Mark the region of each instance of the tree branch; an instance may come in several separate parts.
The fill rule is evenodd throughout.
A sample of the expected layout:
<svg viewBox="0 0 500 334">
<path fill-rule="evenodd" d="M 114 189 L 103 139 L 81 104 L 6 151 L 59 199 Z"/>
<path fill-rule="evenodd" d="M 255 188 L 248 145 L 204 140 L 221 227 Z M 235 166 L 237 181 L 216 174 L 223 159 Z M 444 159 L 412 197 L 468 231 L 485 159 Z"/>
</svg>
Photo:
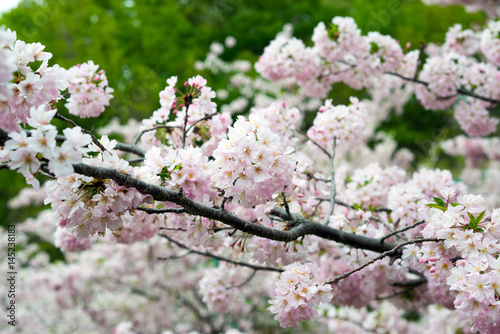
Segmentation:
<svg viewBox="0 0 500 334">
<path fill-rule="evenodd" d="M 218 221 L 244 232 L 257 236 L 277 241 L 290 242 L 307 235 L 314 235 L 329 240 L 335 241 L 352 247 L 379 252 L 384 252 L 393 249 L 395 245 L 390 243 L 382 243 L 377 239 L 349 233 L 332 228 L 312 221 L 292 213 L 291 216 L 297 220 L 297 225 L 289 230 L 285 231 L 267 227 L 247 221 L 227 211 L 206 206 L 202 204 L 192 200 L 184 195 L 183 191 L 174 191 L 155 185 L 149 184 L 130 175 L 121 173 L 117 170 L 109 168 L 99 167 L 79 163 L 73 165 L 75 172 L 84 175 L 93 177 L 97 179 L 112 179 L 120 185 L 134 188 L 143 193 L 151 195 L 156 201 L 165 201 L 177 204 L 185 209 L 188 214 L 204 217 Z M 279 209 L 272 209 L 271 214 L 285 220 L 289 219 L 288 215 L 285 210 Z"/>
<path fill-rule="evenodd" d="M 387 239 L 397 234 L 411 229 L 415 227 L 424 223 L 425 223 L 425 220 L 421 220 L 412 225 L 403 227 L 388 234 L 379 239 L 382 242 Z"/>
<path fill-rule="evenodd" d="M 382 259 L 388 256 L 394 255 L 398 252 L 400 248 L 407 245 L 426 242 L 438 242 L 444 239 L 430 238 L 425 239 L 418 239 L 412 240 L 399 244 L 392 249 L 388 251 L 382 253 L 366 263 L 350 271 L 337 276 L 332 280 L 325 284 L 334 284 L 343 279 L 361 270 L 377 261 Z"/>
<path fill-rule="evenodd" d="M 214 258 L 221 261 L 254 269 L 255 270 L 261 270 L 268 271 L 281 272 L 285 271 L 282 269 L 262 266 L 249 264 L 250 263 L 236 261 L 232 260 L 212 254 L 208 252 L 203 252 L 192 249 L 177 241 L 164 234 L 158 234 L 162 237 L 168 240 L 178 246 L 191 252 L 192 253 L 209 257 Z M 164 260 L 165 258 L 157 258 L 160 260 Z"/>
<path fill-rule="evenodd" d="M 159 209 L 143 207 L 137 207 L 138 210 L 143 211 L 149 214 L 153 214 L 170 213 L 184 213 L 186 212 L 185 209 L 181 208 L 169 208 Z"/>
</svg>

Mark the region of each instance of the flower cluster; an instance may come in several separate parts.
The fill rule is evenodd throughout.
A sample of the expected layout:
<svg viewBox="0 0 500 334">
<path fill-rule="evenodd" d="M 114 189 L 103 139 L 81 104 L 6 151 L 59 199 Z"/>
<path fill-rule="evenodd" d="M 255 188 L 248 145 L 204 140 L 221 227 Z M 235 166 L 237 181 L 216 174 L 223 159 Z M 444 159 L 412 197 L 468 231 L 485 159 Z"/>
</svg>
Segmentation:
<svg viewBox="0 0 500 334">
<path fill-rule="evenodd" d="M 480 46 L 483 53 L 489 61 L 498 66 L 500 66 L 500 40 L 499 36 L 500 32 L 500 21 L 491 21 L 488 26 L 483 32 L 481 36 Z"/>
<path fill-rule="evenodd" d="M 172 77 L 167 80 L 167 87 L 160 94 L 160 108 L 154 112 L 151 118 L 143 120 L 140 130 L 145 131 L 141 138 L 142 143 L 149 149 L 153 146 L 168 146 L 179 148 L 185 145 L 200 146 L 204 154 L 210 156 L 218 143 L 224 136 L 232 120 L 228 113 L 216 113 L 216 105 L 212 100 L 217 95 L 210 87 L 206 86 L 207 81 L 200 75 L 189 79 L 184 85 L 188 91 L 183 93 L 175 87 L 177 83 L 177 77 Z"/>
<path fill-rule="evenodd" d="M 209 269 L 205 271 L 203 277 L 199 282 L 199 290 L 202 296 L 203 300 L 211 311 L 222 314 L 228 313 L 237 314 L 242 314 L 243 309 L 246 309 L 245 304 L 241 298 L 241 294 L 237 292 L 238 290 L 238 285 L 245 281 L 245 275 L 248 275 L 248 270 L 243 270 L 239 268 L 232 267 L 222 264 L 217 268 Z"/>
<path fill-rule="evenodd" d="M 364 131 L 366 116 L 363 103 L 359 102 L 356 98 L 351 98 L 351 105 L 347 106 L 341 105 L 334 106 L 331 100 L 326 100 L 324 106 L 320 107 L 320 111 L 314 120 L 313 126 L 308 129 L 307 136 L 323 147 L 329 147 L 336 139 L 337 146 L 343 149 L 348 150 L 361 143 L 364 138 Z"/>
<path fill-rule="evenodd" d="M 91 141 L 91 136 L 82 132 L 81 128 L 77 127 L 63 130 L 66 139 L 60 147 L 56 145 L 57 128 L 53 125 L 49 124 L 57 110 L 50 109 L 49 105 L 45 104 L 37 108 L 33 107 L 30 110 L 30 116 L 27 120 L 28 124 L 35 128 L 31 133 L 29 138 L 25 132 L 13 132 L 9 133 L 10 140 L 5 143 L 5 148 L 9 160 L 8 165 L 12 170 L 17 170 L 25 176 L 29 183 L 38 189 L 39 183 L 33 176 L 38 170 L 41 165 L 38 155 L 42 158 L 48 159 L 47 168 L 57 176 L 65 176 L 70 174 L 74 171 L 72 164 L 79 162 L 88 150 L 86 147 Z"/>
<path fill-rule="evenodd" d="M 159 176 L 162 180 L 161 184 L 166 187 L 175 190 L 182 188 L 185 194 L 192 199 L 199 201 L 206 202 L 215 198 L 215 193 L 213 189 L 213 182 L 210 167 L 208 161 L 208 157 L 204 155 L 199 147 L 188 146 L 184 149 L 175 150 L 169 147 L 163 150 L 157 147 L 154 147 L 146 153 L 145 165 L 150 169 L 151 173 Z"/>
<path fill-rule="evenodd" d="M 93 61 L 88 61 L 87 63 L 79 64 L 69 69 L 67 73 L 68 77 L 68 91 L 70 95 L 65 105 L 70 114 L 76 115 L 82 118 L 95 117 L 99 116 L 109 104 L 110 99 L 113 98 L 113 89 L 108 86 L 108 81 L 104 70 L 97 71 L 99 66 L 94 64 Z"/>
<path fill-rule="evenodd" d="M 268 308 L 271 312 L 276 314 L 275 319 L 280 322 L 281 327 L 295 327 L 303 320 L 311 320 L 317 313 L 313 306 L 317 305 L 322 302 L 328 302 L 332 299 L 331 285 L 315 280 L 313 273 L 313 265 L 309 263 L 303 265 L 296 262 L 285 267 L 285 271 L 280 275 L 280 280 L 275 283 L 275 298 L 268 302 L 272 305 Z"/>
<path fill-rule="evenodd" d="M 2 65 L 0 69 L 0 123 L 2 128 L 8 131 L 20 131 L 19 123 L 26 123 L 32 107 L 38 107 L 62 98 L 61 93 L 67 87 L 67 83 L 65 79 L 66 70 L 56 65 L 49 67 L 47 62 L 53 55 L 43 51 L 45 47 L 39 43 L 26 43 L 20 40 L 16 40 L 16 34 L 8 30 L 1 30 L 0 35 Z M 42 63 L 36 71 L 32 69 L 34 61 L 41 61 Z M 17 71 L 15 78 L 11 73 Z M 12 62 L 14 56 L 15 63 Z M 9 83 L 12 79 L 13 83 Z"/>
<path fill-rule="evenodd" d="M 13 52 L 10 48 L 13 44 L 17 36 L 9 29 L 6 30 L 3 26 L 0 29 L 0 58 L 2 61 L 0 64 L 0 109 L 2 103 L 8 100 L 13 93 L 10 84 L 11 81 L 14 77 L 13 73 L 17 70 L 16 62 L 16 58 Z"/>
<path fill-rule="evenodd" d="M 72 174 L 45 183 L 47 197 L 44 204 L 51 203 L 52 208 L 58 215 L 60 219 L 59 226 L 69 229 L 79 238 L 91 236 L 97 233 L 101 235 L 106 235 L 106 228 L 110 229 L 114 234 L 119 235 L 123 225 L 122 216 L 143 203 L 149 201 L 150 197 L 142 194 L 135 189 L 118 185 L 115 181 L 107 179 L 96 179 L 78 174 Z M 109 141 L 106 136 L 100 140 L 106 151 L 102 152 L 96 145 L 90 145 L 90 149 L 99 153 L 96 157 L 83 159 L 84 163 L 100 167 L 113 168 L 125 174 L 135 175 L 135 170 L 125 161 L 120 158 L 112 151 L 117 141 Z"/>
<path fill-rule="evenodd" d="M 497 118 L 492 118 L 486 108 L 484 108 L 483 104 L 475 100 L 469 103 L 465 101 L 460 101 L 456 107 L 454 115 L 461 128 L 469 135 L 474 136 L 485 136 L 495 132 L 499 121 Z"/>
<path fill-rule="evenodd" d="M 275 193 L 283 190 L 286 186 L 290 185 L 296 162 L 288 155 L 294 150 L 283 145 L 280 140 L 280 136 L 271 130 L 271 123 L 259 114 L 252 114 L 248 120 L 240 115 L 234 125 L 228 129 L 228 138 L 221 140 L 217 148 L 213 153 L 214 158 L 213 165 L 216 174 L 215 179 L 216 187 L 224 191 L 224 197 L 233 197 L 233 201 L 249 207 L 267 202 L 272 199 Z"/>
<path fill-rule="evenodd" d="M 431 211 L 427 226 L 422 232 L 423 237 L 436 237 L 444 240 L 442 244 L 425 244 L 422 248 L 423 255 L 420 259 L 421 264 L 428 261 L 429 275 L 442 282 L 446 281 L 452 291 L 458 291 L 454 303 L 456 308 L 462 310 L 461 317 L 469 320 L 473 330 L 478 330 L 482 333 L 496 333 L 500 315 L 499 309 L 500 305 L 500 260 L 499 256 L 500 250 L 499 238 L 500 234 L 500 209 L 494 209 L 491 215 L 487 215 L 484 205 L 484 200 L 481 196 L 469 195 L 460 195 L 453 204 L 449 200 L 452 194 L 442 194 L 446 195 L 444 200 L 436 199 L 436 204 L 432 204 Z"/>
<path fill-rule="evenodd" d="M 345 196 L 342 200 L 347 203 L 356 203 L 364 207 L 370 207 L 374 208 L 387 206 L 387 197 L 389 189 L 394 185 L 405 180 L 405 171 L 396 166 L 392 166 L 383 168 L 377 163 L 373 163 L 364 168 L 356 169 L 350 177 L 350 182 L 347 182 Z"/>
<path fill-rule="evenodd" d="M 479 36 L 473 31 L 469 29 L 463 30 L 461 24 L 456 24 L 450 28 L 446 34 L 445 38 L 445 42 L 443 47 L 446 52 L 455 52 L 458 54 L 466 56 L 471 56 L 475 54 L 479 51 Z"/>
</svg>

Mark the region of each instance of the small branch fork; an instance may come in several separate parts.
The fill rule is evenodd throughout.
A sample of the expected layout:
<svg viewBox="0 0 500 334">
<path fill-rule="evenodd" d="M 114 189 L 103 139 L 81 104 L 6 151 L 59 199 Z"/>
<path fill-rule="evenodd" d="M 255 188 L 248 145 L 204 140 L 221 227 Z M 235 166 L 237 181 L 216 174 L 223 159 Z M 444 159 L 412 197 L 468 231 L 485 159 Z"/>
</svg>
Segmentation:
<svg viewBox="0 0 500 334">
<path fill-rule="evenodd" d="M 382 242 L 387 239 L 399 233 L 404 232 L 422 224 L 425 223 L 425 220 L 421 220 L 411 225 L 403 227 L 388 234 L 380 238 L 380 242 Z"/>
<path fill-rule="evenodd" d="M 254 270 L 272 271 L 277 272 L 281 272 L 285 271 L 282 269 L 262 266 L 250 264 L 245 262 L 236 261 L 232 260 L 222 257 L 216 255 L 208 252 L 203 252 L 192 249 L 177 241 L 164 234 L 160 234 L 158 235 L 166 239 L 170 242 L 184 249 L 189 251 L 191 253 L 205 256 L 210 257 L 215 259 L 233 264 L 250 268 Z M 157 258 L 160 260 L 171 259 L 169 258 Z"/>
<path fill-rule="evenodd" d="M 106 151 L 106 149 L 96 137 L 95 138 L 93 127 L 91 132 L 83 128 L 78 125 L 73 121 L 70 119 L 63 116 L 57 111 L 54 117 L 70 124 L 74 127 L 80 127 L 84 133 L 91 135 L 92 141 L 102 152 Z"/>
<path fill-rule="evenodd" d="M 392 249 L 388 251 L 382 253 L 375 257 L 371 260 L 364 264 L 350 271 L 337 276 L 332 280 L 325 284 L 334 284 L 343 279 L 361 270 L 377 261 L 389 256 L 395 255 L 402 247 L 412 244 L 427 242 L 438 242 L 443 241 L 443 239 L 431 238 L 424 238 L 420 239 L 416 239 L 401 243 L 397 245 Z"/>
</svg>

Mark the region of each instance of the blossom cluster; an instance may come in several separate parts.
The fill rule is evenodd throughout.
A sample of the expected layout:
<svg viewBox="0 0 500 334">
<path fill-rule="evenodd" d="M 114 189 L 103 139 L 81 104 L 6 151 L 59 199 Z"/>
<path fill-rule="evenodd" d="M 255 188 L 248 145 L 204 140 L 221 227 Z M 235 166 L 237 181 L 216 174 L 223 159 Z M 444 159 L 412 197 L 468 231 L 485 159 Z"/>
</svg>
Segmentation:
<svg viewBox="0 0 500 334">
<path fill-rule="evenodd" d="M 340 105 L 334 106 L 331 100 L 326 100 L 324 106 L 320 107 L 319 112 L 314 120 L 313 125 L 309 129 L 307 133 L 308 137 L 325 148 L 335 141 L 338 147 L 345 150 L 348 150 L 360 144 L 364 138 L 364 129 L 367 117 L 365 112 L 363 103 L 355 98 L 351 98 L 351 104 L 348 106 Z"/>
<path fill-rule="evenodd" d="M 414 75 L 419 54 L 416 50 L 404 55 L 398 42 L 390 37 L 373 32 L 363 36 L 352 18 L 335 17 L 328 26 L 323 23 L 317 24 L 312 39 L 315 45 L 308 47 L 294 37 L 281 34 L 267 47 L 255 67 L 261 75 L 273 81 L 289 79 L 295 81 L 309 96 L 326 97 L 334 82 L 342 82 L 356 89 L 368 88 L 376 100 L 380 100 L 381 91 L 380 87 L 387 87 L 387 94 L 383 95 L 393 101 L 390 95 L 398 95 L 398 105 L 400 106 L 408 101 L 414 87 L 407 82 L 416 82 L 415 89 L 417 97 L 424 107 L 430 110 L 444 109 L 452 106 L 456 103 L 459 94 L 466 94 L 467 98 L 458 105 L 454 116 L 464 131 L 471 135 L 482 136 L 490 134 L 496 130 L 497 120 L 489 115 L 487 108 L 492 106 L 491 100 L 500 100 L 500 73 L 497 67 L 500 51 L 500 22 L 491 22 L 481 33 L 463 29 L 459 25 L 452 27 L 448 33 L 446 42 L 443 47 L 427 48 L 428 56 L 418 76 Z M 400 90 L 403 94 L 393 94 Z M 482 62 L 477 59 L 484 59 L 488 62 Z"/>
<path fill-rule="evenodd" d="M 71 174 L 45 183 L 47 197 L 43 203 L 47 204 L 51 203 L 52 208 L 57 214 L 60 219 L 59 226 L 68 229 L 75 234 L 77 238 L 84 238 L 97 234 L 106 235 L 106 227 L 118 236 L 123 228 L 122 216 L 140 205 L 149 201 L 150 197 L 141 193 L 135 189 L 119 185 L 115 181 L 107 179 L 102 180 L 78 174 Z M 135 174 L 134 169 L 124 160 L 120 158 L 112 151 L 117 141 L 109 141 L 106 136 L 101 141 L 106 151 L 98 153 L 96 157 L 83 159 L 84 163 L 95 166 L 116 169 L 122 173 Z M 94 144 L 89 147 L 94 151 L 101 151 Z"/>
<path fill-rule="evenodd" d="M 68 87 L 68 91 L 70 95 L 65 106 L 68 110 L 70 114 L 76 115 L 82 118 L 95 117 L 99 116 L 104 111 L 105 106 L 109 106 L 109 102 L 112 97 L 113 89 L 108 86 L 108 81 L 104 70 L 97 71 L 99 66 L 93 63 L 93 61 L 88 61 L 87 63 L 79 64 L 70 68 L 67 72 Z"/>
<path fill-rule="evenodd" d="M 281 327 L 295 327 L 303 320 L 309 320 L 318 312 L 312 307 L 323 302 L 328 302 L 332 299 L 331 285 L 318 281 L 314 276 L 312 263 L 302 264 L 295 262 L 285 267 L 285 271 L 280 275 L 280 280 L 275 283 L 275 298 L 268 302 L 272 305 L 268 308 L 271 312 L 276 314 L 275 319 L 280 322 Z"/>
<path fill-rule="evenodd" d="M 2 28 L 0 32 L 0 40 L 2 63 L 0 67 L 0 123 L 2 128 L 8 131 L 17 131 L 21 130 L 19 123 L 26 124 L 32 107 L 37 107 L 62 98 L 61 91 L 66 90 L 67 82 L 65 78 L 66 70 L 57 65 L 47 66 L 52 54 L 44 51 L 45 46 L 39 43 L 26 43 L 20 40 L 16 40 L 16 33 Z M 42 61 L 38 69 L 32 70 L 34 62 Z"/>
<path fill-rule="evenodd" d="M 454 194 L 448 191 L 443 193 L 444 200 L 437 199 L 431 210 L 428 223 L 422 233 L 424 237 L 436 237 L 444 240 L 442 244 L 427 244 L 421 248 L 423 254 L 419 259 L 421 263 L 428 263 L 430 277 L 442 282 L 446 281 L 452 291 L 457 292 L 454 302 L 455 307 L 461 311 L 461 317 L 469 321 L 473 329 L 478 330 L 482 333 L 496 333 L 499 320 L 500 292 L 500 245 L 499 241 L 500 231 L 500 209 L 495 209 L 489 215 L 484 205 L 484 199 L 480 196 L 466 194 L 459 196 L 452 202 Z"/>
<path fill-rule="evenodd" d="M 228 131 L 228 138 L 221 140 L 217 148 L 213 153 L 213 167 L 216 171 L 215 178 L 216 187 L 224 191 L 224 196 L 228 198 L 233 197 L 233 202 L 249 207 L 270 201 L 275 193 L 282 191 L 291 183 L 296 162 L 289 156 L 293 149 L 284 145 L 280 140 L 280 136 L 271 130 L 271 123 L 265 118 L 254 113 L 248 120 L 241 115 Z"/>
<path fill-rule="evenodd" d="M 209 165 L 208 157 L 203 154 L 202 150 L 198 147 L 190 146 L 176 150 L 169 147 L 162 149 L 154 147 L 146 153 L 145 167 L 148 167 L 152 174 L 159 176 L 161 180 L 160 184 L 170 189 L 175 190 L 182 188 L 185 194 L 192 199 L 203 202 L 208 202 L 215 199 L 216 195 L 214 191 L 214 187 L 212 177 L 212 171 Z"/>
<path fill-rule="evenodd" d="M 31 135 L 29 138 L 26 132 L 9 132 L 10 139 L 5 144 L 4 158 L 8 161 L 9 168 L 16 170 L 25 176 L 28 182 L 38 189 L 40 183 L 34 177 L 41 165 L 39 158 L 43 158 L 48 160 L 47 166 L 49 170 L 57 176 L 65 176 L 73 173 L 73 168 L 72 164 L 79 162 L 88 151 L 86 147 L 91 141 L 91 136 L 82 132 L 81 127 L 68 128 L 63 130 L 66 139 L 61 146 L 56 146 L 56 140 L 57 130 L 55 126 L 49 123 L 57 112 L 55 109 L 50 109 L 49 104 L 41 105 L 37 108 L 31 107 L 30 112 L 30 116 L 27 120 L 28 124 L 35 129 L 31 131 Z"/>
<path fill-rule="evenodd" d="M 151 118 L 143 120 L 139 130 L 143 132 L 141 139 L 142 144 L 148 149 L 154 146 L 169 146 L 175 148 L 181 148 L 185 145 L 200 146 L 205 155 L 210 156 L 220 140 L 226 135 L 227 128 L 233 121 L 228 113 L 216 113 L 216 104 L 212 100 L 217 95 L 210 87 L 206 86 L 207 80 L 200 76 L 189 78 L 184 85 L 188 92 L 182 93 L 176 86 L 178 77 L 172 77 L 167 80 L 167 87 L 159 94 L 161 107 L 153 113 Z"/>
</svg>

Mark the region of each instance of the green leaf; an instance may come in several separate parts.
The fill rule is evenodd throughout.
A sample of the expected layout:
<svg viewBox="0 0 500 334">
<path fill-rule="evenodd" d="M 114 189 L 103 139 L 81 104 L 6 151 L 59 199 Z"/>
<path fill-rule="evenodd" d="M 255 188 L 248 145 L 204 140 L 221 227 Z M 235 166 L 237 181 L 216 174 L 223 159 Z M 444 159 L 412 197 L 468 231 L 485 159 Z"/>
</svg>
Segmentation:
<svg viewBox="0 0 500 334">
<path fill-rule="evenodd" d="M 370 54 L 375 54 L 378 50 L 379 52 L 380 48 L 377 43 L 373 42 L 371 42 Z"/>
<path fill-rule="evenodd" d="M 362 205 L 355 203 L 353 205 L 354 210 L 363 209 Z"/>
<path fill-rule="evenodd" d="M 433 198 L 437 204 L 438 204 L 444 208 L 444 202 L 441 198 L 437 197 L 433 197 Z"/>
<path fill-rule="evenodd" d="M 481 221 L 485 214 L 486 210 L 485 210 L 482 212 L 477 216 L 475 222 L 476 220 L 476 225 L 478 225 Z"/>
<path fill-rule="evenodd" d="M 477 227 L 476 220 L 475 218 L 471 213 L 467 212 L 468 215 L 470 220 L 469 227 L 473 229 L 476 229 Z"/>
<path fill-rule="evenodd" d="M 444 207 L 440 205 L 431 203 L 426 205 L 432 208 L 436 208 L 440 210 L 445 211 Z"/>
<path fill-rule="evenodd" d="M 451 203 L 450 205 L 453 207 L 455 207 L 462 204 L 458 203 Z"/>
<path fill-rule="evenodd" d="M 158 204 L 156 208 L 159 209 L 160 209 L 165 205 L 162 203 L 160 204 Z"/>
<path fill-rule="evenodd" d="M 328 35 L 331 40 L 336 41 L 338 40 L 339 36 L 339 31 L 338 26 L 332 23 L 330 23 L 328 27 Z"/>
</svg>

